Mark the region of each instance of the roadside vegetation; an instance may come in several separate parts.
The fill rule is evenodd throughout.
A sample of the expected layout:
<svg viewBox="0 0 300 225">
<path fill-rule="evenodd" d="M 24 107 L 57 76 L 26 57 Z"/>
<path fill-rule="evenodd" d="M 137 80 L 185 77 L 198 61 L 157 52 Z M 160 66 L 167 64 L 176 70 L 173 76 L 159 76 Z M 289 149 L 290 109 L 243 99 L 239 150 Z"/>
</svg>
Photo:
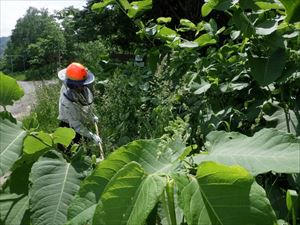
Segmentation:
<svg viewBox="0 0 300 225">
<path fill-rule="evenodd" d="M 104 0 L 100 2 L 88 1 L 86 8 L 81 11 L 69 8 L 57 13 L 64 32 L 57 36 L 61 44 L 60 60 L 47 61 L 48 53 L 36 58 L 36 53 L 27 61 L 25 71 L 43 71 L 47 66 L 53 80 L 56 75 L 57 66 L 62 67 L 73 61 L 79 61 L 91 69 L 97 77 L 95 88 L 95 108 L 98 115 L 101 134 L 106 155 L 105 160 L 100 162 L 97 148 L 90 143 L 71 146 L 72 155 L 66 155 L 57 148 L 58 143 L 68 147 L 75 135 L 73 129 L 57 128 L 57 106 L 59 86 L 44 88 L 39 95 L 39 103 L 33 113 L 21 123 L 16 121 L 8 111 L 1 112 L 0 128 L 1 140 L 0 176 L 2 181 L 0 193 L 0 222 L 4 224 L 91 225 L 255 225 L 300 225 L 300 219 L 300 34 L 299 1 L 278 0 L 258 1 L 203 1 L 189 0 L 185 2 L 172 0 L 152 1 Z M 13 78 L 1 73 L 0 104 L 5 107 L 20 99 L 23 93 Z M 31 9 L 23 19 L 43 15 L 55 32 L 62 28 L 52 24 L 54 16 Z M 47 34 L 23 49 L 26 54 L 32 50 L 46 50 Z M 141 68 L 133 60 L 136 55 L 142 56 L 145 64 Z M 7 51 L 16 51 L 13 35 Z M 9 73 L 9 65 L 4 63 L 3 72 Z"/>
</svg>

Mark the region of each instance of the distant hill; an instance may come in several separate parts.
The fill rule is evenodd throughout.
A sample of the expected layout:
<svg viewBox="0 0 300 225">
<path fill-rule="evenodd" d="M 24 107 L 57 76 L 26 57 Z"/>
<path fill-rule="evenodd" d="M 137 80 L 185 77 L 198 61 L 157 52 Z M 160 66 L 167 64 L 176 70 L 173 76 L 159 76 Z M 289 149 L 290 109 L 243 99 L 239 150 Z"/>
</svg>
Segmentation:
<svg viewBox="0 0 300 225">
<path fill-rule="evenodd" d="M 0 58 L 2 56 L 6 47 L 7 43 L 10 39 L 10 37 L 0 37 Z"/>
</svg>

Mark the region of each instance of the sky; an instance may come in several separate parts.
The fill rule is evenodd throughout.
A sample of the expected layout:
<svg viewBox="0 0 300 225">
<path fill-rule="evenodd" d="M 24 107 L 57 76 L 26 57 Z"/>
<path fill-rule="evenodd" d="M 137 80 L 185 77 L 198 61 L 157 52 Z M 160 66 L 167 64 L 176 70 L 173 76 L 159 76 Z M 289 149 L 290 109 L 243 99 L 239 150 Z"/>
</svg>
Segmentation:
<svg viewBox="0 0 300 225">
<path fill-rule="evenodd" d="M 12 31 L 16 24 L 17 20 L 25 15 L 27 9 L 31 6 L 39 9 L 44 8 L 48 8 L 49 13 L 53 13 L 55 9 L 56 10 L 60 10 L 64 8 L 69 6 L 73 6 L 80 9 L 86 5 L 86 0 L 0 0 L 0 37 L 5 36 L 10 36 Z"/>
</svg>

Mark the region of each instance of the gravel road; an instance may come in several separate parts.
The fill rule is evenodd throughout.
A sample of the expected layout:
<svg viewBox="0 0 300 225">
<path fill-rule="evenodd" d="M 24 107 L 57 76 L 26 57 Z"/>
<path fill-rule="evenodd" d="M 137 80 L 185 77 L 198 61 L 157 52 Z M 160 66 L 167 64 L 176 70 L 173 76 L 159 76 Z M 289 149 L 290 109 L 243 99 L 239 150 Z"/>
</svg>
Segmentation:
<svg viewBox="0 0 300 225">
<path fill-rule="evenodd" d="M 36 95 L 36 90 L 42 86 L 43 85 L 45 85 L 54 84 L 58 82 L 58 80 L 49 80 L 45 81 L 18 81 L 18 84 L 23 88 L 24 92 L 24 96 L 19 100 L 15 102 L 12 106 L 8 106 L 7 109 L 15 118 L 20 119 L 30 114 L 31 110 L 34 106 L 35 105 L 37 100 Z"/>
</svg>

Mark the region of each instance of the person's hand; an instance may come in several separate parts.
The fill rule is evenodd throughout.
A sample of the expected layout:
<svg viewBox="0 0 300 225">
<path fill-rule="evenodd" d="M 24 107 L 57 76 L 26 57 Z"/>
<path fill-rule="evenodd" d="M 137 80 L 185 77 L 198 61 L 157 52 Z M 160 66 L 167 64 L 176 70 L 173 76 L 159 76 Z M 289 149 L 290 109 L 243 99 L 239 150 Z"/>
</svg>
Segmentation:
<svg viewBox="0 0 300 225">
<path fill-rule="evenodd" d="M 93 117 L 93 122 L 96 123 L 100 122 L 99 121 L 99 118 L 96 116 Z"/>
<path fill-rule="evenodd" d="M 93 139 L 94 143 L 98 145 L 102 143 L 102 140 L 98 135 L 91 133 L 92 141 Z"/>
</svg>

